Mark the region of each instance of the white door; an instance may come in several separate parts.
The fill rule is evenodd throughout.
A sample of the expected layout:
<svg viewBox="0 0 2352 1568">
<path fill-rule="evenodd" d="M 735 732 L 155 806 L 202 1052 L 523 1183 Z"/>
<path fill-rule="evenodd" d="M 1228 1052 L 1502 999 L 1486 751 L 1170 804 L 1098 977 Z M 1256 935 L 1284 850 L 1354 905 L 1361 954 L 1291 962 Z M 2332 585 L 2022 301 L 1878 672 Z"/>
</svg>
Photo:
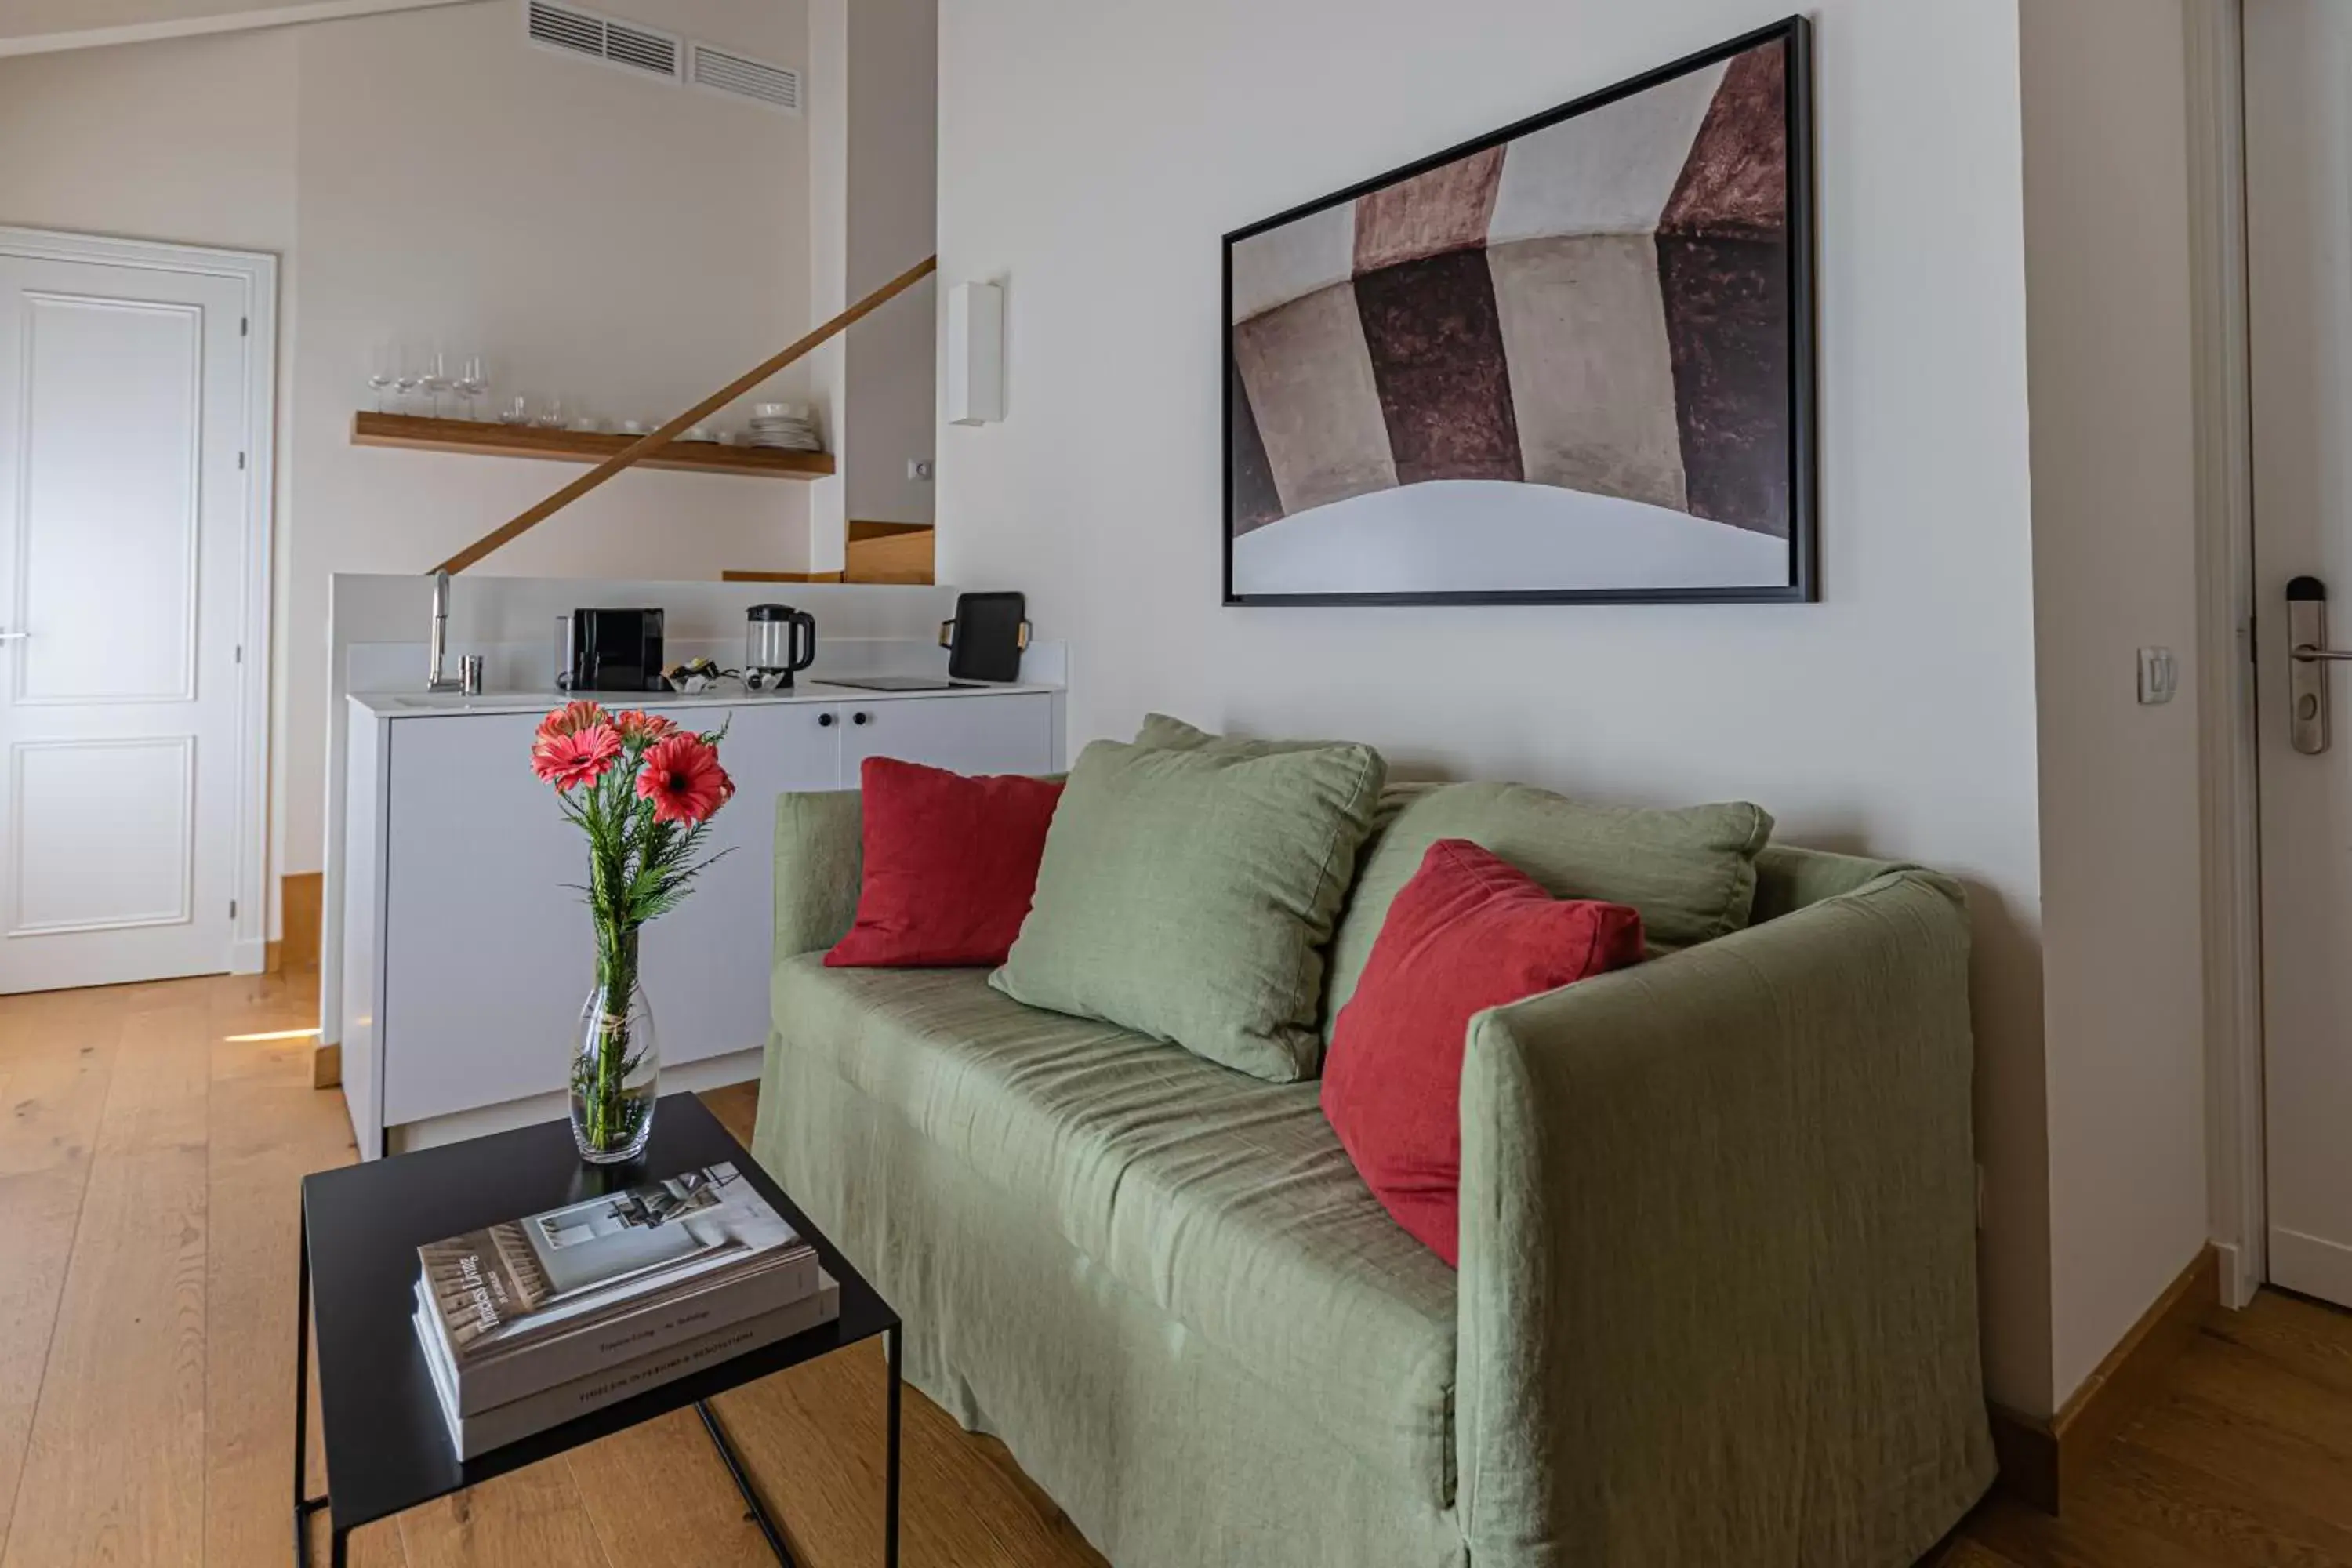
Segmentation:
<svg viewBox="0 0 2352 1568">
<path fill-rule="evenodd" d="M 2252 374 L 2266 1081 L 2268 1274 L 2275 1283 L 2352 1307 L 2352 666 L 2294 658 L 2289 591 L 2331 594 L 2328 644 L 2352 646 L 2352 8 L 2338 0 L 2250 0 L 2245 9 L 2249 252 Z"/>
<path fill-rule="evenodd" d="M 0 255 L 0 994 L 224 971 L 231 968 L 239 785 L 237 675 L 247 500 L 247 288 L 241 279 L 161 268 Z"/>
</svg>

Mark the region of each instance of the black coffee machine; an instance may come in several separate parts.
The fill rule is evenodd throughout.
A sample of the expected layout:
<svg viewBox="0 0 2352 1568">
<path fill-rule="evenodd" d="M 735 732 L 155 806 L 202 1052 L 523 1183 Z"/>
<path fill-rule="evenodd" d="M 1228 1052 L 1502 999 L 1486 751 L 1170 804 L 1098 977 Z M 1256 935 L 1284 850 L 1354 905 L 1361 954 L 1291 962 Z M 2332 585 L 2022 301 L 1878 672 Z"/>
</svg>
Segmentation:
<svg viewBox="0 0 2352 1568">
<path fill-rule="evenodd" d="M 570 691 L 646 692 L 668 690 L 664 673 L 664 612 L 658 608 L 576 608 L 569 618 L 568 646 L 563 667 L 559 672 L 559 686 Z"/>
<path fill-rule="evenodd" d="M 747 613 L 747 638 L 742 678 L 747 689 L 792 689 L 794 674 L 811 666 L 817 647 L 814 616 L 785 605 L 763 604 L 751 606 Z"/>
</svg>

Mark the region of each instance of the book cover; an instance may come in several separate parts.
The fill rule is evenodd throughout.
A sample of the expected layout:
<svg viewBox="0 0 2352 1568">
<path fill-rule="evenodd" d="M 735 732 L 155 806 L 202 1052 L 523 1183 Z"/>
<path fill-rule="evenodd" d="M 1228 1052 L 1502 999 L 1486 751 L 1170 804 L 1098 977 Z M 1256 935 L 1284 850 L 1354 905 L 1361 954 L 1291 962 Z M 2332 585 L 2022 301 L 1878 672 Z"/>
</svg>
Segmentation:
<svg viewBox="0 0 2352 1568">
<path fill-rule="evenodd" d="M 459 1458 L 465 1460 L 575 1418 L 729 1358 L 753 1351 L 836 1320 L 839 1314 L 838 1284 L 820 1271 L 816 1290 L 791 1305 L 698 1335 L 663 1349 L 479 1412 L 461 1413 L 457 1407 L 454 1367 L 420 1286 L 414 1323 L 448 1434 Z"/>
<path fill-rule="evenodd" d="M 586 1373 L 599 1366 L 804 1298 L 817 1288 L 816 1255 L 731 1163 L 721 1163 L 511 1220 L 420 1247 L 420 1289 L 447 1355 L 464 1410 L 487 1406 Z"/>
</svg>

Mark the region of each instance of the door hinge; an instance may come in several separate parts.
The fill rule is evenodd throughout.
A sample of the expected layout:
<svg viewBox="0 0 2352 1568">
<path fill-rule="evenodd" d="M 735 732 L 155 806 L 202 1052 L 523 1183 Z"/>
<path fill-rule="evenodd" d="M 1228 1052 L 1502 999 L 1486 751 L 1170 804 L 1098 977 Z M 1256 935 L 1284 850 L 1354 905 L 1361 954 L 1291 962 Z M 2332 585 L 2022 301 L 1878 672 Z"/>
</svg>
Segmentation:
<svg viewBox="0 0 2352 1568">
<path fill-rule="evenodd" d="M 243 648 L 241 643 L 234 648 L 234 662 L 241 667 L 243 656 Z"/>
<path fill-rule="evenodd" d="M 249 336 L 249 329 L 250 325 L 249 317 L 240 317 L 240 336 Z"/>
<path fill-rule="evenodd" d="M 244 471 L 247 465 L 247 456 L 246 452 L 240 451 L 237 458 L 237 467 L 240 471 Z"/>
<path fill-rule="evenodd" d="M 229 904 L 229 916 L 232 920 L 236 919 L 238 911 L 238 901 L 233 899 Z"/>
</svg>

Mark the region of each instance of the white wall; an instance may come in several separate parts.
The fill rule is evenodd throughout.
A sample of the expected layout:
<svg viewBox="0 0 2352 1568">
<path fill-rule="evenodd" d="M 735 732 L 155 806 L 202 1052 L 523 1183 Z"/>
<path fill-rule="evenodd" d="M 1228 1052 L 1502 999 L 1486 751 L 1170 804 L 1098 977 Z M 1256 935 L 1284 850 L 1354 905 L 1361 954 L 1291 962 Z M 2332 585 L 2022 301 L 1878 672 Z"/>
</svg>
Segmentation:
<svg viewBox="0 0 2352 1568">
<path fill-rule="evenodd" d="M 1665 802 L 1741 796 L 1769 805 L 1786 841 L 1920 858 L 1969 879 L 1979 938 L 1979 1137 L 1989 1172 L 1985 1271 L 1989 1376 L 1999 1397 L 2032 1414 L 2053 1408 L 2039 929 L 2041 891 L 2018 44 L 2014 5 L 1916 0 L 1824 0 L 1819 6 L 1823 602 L 1820 606 L 1295 610 L 1220 608 L 1219 238 L 1223 232 L 1769 21 L 1784 9 L 1722 0 L 1632 8 L 1604 0 L 1459 0 L 1438 22 L 1415 0 L 1299 0 L 1288 5 L 942 0 L 940 220 L 942 284 L 996 278 L 1007 285 L 1008 420 L 940 432 L 941 575 L 969 588 L 1023 588 L 1041 634 L 1074 644 L 1073 742 L 1129 731 L 1148 707 L 1257 732 L 1347 733 L 1381 745 L 1401 772 L 1525 778 L 1600 799 Z"/>
<path fill-rule="evenodd" d="M 935 250 L 937 0 L 810 0 L 813 314 L 822 321 L 890 280 Z M 908 462 L 933 457 L 936 293 L 928 279 L 822 350 L 811 363 L 824 425 L 838 453 L 840 476 L 813 492 L 810 564 L 820 571 L 841 568 L 847 521 L 933 522 L 933 486 L 908 476 Z"/>
<path fill-rule="evenodd" d="M 783 345 L 808 325 L 807 151 L 803 121 L 530 47 L 521 38 L 518 6 L 503 3 L 422 10 L 246 34 L 0 59 L 0 221 L 274 250 L 286 258 L 272 760 L 275 871 L 303 872 L 321 864 L 327 581 L 334 571 L 421 571 L 572 477 L 568 466 L 351 447 L 348 419 L 374 396 L 363 384 L 373 343 L 395 332 L 487 353 L 500 391 L 557 392 L 603 417 L 667 416 Z M 796 568 L 806 562 L 806 489 L 798 484 L 654 473 L 629 475 L 476 570 L 613 577 L 712 577 L 727 567 Z M 748 7 L 719 0 L 633 0 L 609 9 L 790 66 L 803 66 L 807 20 L 800 0 Z M 787 376 L 770 395 L 806 395 L 805 381 Z"/>
<path fill-rule="evenodd" d="M 2184 30 L 2179 0 L 2027 0 L 2021 11 L 2033 496 L 2055 1385 L 2062 1397 L 2083 1379 L 2194 1257 L 2208 1237 L 2198 795 L 2196 536 Z M 2166 707 L 2136 704 L 2134 650 L 2168 645 L 2180 660 L 2180 695 Z"/>
<path fill-rule="evenodd" d="M 849 11 L 846 279 L 850 298 L 861 297 L 933 253 L 936 245 L 938 0 L 857 0 Z M 934 521 L 934 486 L 908 475 L 908 462 L 933 457 L 936 293 L 929 279 L 848 332 L 845 433 L 848 447 L 846 508 L 850 521 L 922 523 Z"/>
</svg>

